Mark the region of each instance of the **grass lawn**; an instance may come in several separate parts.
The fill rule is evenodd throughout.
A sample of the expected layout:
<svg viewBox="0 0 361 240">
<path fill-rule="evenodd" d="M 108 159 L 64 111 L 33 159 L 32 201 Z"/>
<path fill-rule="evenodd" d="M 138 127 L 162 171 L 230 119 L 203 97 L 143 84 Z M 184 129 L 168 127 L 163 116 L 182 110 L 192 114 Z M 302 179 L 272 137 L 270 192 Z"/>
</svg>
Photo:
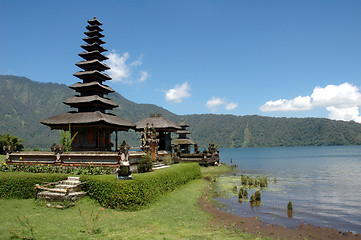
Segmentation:
<svg viewBox="0 0 361 240">
<path fill-rule="evenodd" d="M 20 200 L 22 199 L 12 199 L 10 200 L 0 199 L 0 239 L 8 239 L 12 237 L 24 238 L 48 239 L 168 239 L 255 239 L 250 235 L 221 227 L 215 227 L 208 224 L 211 219 L 208 213 L 202 211 L 199 206 L 198 201 L 203 192 L 206 184 L 204 180 L 197 180 L 183 186 L 176 190 L 163 196 L 155 203 L 141 210 L 133 212 L 118 211 L 111 209 L 103 209 L 98 203 L 93 201 L 87 197 L 77 202 L 75 206 L 63 210 L 45 207 L 44 202 L 39 202 L 32 199 Z M 205 171 L 215 171 L 209 168 Z M 219 167 L 217 171 L 222 170 Z"/>
</svg>

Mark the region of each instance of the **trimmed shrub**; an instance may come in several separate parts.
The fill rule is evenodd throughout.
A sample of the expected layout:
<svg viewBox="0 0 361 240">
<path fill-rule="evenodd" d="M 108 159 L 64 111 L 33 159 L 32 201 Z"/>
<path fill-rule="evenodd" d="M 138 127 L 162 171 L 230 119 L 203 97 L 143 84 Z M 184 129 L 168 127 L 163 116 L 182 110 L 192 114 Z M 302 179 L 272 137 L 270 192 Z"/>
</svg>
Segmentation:
<svg viewBox="0 0 361 240">
<path fill-rule="evenodd" d="M 24 199 L 31 198 L 35 198 L 36 194 L 35 184 L 41 184 L 45 182 L 55 182 L 67 179 L 67 176 L 63 174 L 43 174 L 10 172 L 8 173 L 0 173 L 0 198 L 19 198 Z"/>
<path fill-rule="evenodd" d="M 97 200 L 102 205 L 106 207 L 115 208 L 125 210 L 135 210 L 152 202 L 162 195 L 192 180 L 201 178 L 200 168 L 198 163 L 191 163 L 187 164 L 180 164 L 174 165 L 170 168 L 163 169 L 159 171 L 151 172 L 140 174 L 135 174 L 133 180 L 126 180 L 124 181 L 116 180 L 115 175 L 111 176 L 107 175 L 103 176 L 82 176 L 80 180 L 86 182 L 83 186 L 83 190 L 87 192 L 90 197 Z"/>
<path fill-rule="evenodd" d="M 141 173 L 150 172 L 152 169 L 153 160 L 147 155 L 143 155 L 142 158 L 142 160 L 138 161 L 138 172 Z"/>
<path fill-rule="evenodd" d="M 17 172 L 40 173 L 59 173 L 63 174 L 86 175 L 98 175 L 111 174 L 114 172 L 114 168 L 99 166 L 95 166 L 92 164 L 88 164 L 84 166 L 78 166 L 76 167 L 69 164 L 63 164 L 59 166 L 48 165 L 38 164 L 15 164 L 9 165 L 6 162 L 0 163 L 0 172 Z"/>
</svg>

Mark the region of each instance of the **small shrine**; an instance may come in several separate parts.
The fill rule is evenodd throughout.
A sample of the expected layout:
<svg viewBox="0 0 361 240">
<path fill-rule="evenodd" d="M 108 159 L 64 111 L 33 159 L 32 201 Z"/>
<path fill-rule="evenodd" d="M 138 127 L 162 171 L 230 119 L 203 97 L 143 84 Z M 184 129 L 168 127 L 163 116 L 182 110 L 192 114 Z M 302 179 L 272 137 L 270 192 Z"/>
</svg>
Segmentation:
<svg viewBox="0 0 361 240">
<path fill-rule="evenodd" d="M 52 129 L 57 129 L 68 130 L 70 123 L 72 136 L 77 133 L 72 145 L 72 150 L 79 151 L 111 151 L 114 144 L 110 141 L 110 136 L 114 131 L 117 135 L 118 131 L 127 131 L 136 128 L 134 124 L 117 116 L 107 112 L 119 106 L 115 102 L 104 96 L 115 91 L 112 88 L 104 84 L 105 81 L 111 80 L 111 77 L 102 72 L 111 68 L 102 62 L 108 59 L 103 53 L 108 50 L 100 45 L 106 43 L 101 39 L 105 36 L 101 33 L 103 30 L 100 26 L 103 24 L 95 17 L 87 22 L 90 24 L 86 27 L 87 31 L 83 33 L 88 37 L 82 39 L 87 43 L 81 46 L 85 51 L 78 54 L 85 60 L 75 63 L 82 71 L 77 72 L 73 75 L 83 81 L 70 85 L 71 89 L 75 90 L 78 94 L 65 100 L 63 103 L 77 109 L 77 111 L 72 111 L 54 116 L 41 121 L 41 123 L 48 126 Z M 116 135 L 115 146 L 115 151 L 118 144 Z"/>
<path fill-rule="evenodd" d="M 141 120 L 136 123 L 136 131 L 143 131 L 143 132 L 148 128 L 150 127 L 154 129 L 158 134 L 157 139 L 159 140 L 158 147 L 158 151 L 165 151 L 170 152 L 172 151 L 171 140 L 172 142 L 171 136 L 171 132 L 176 132 L 176 131 L 181 129 L 179 126 L 168 119 L 164 117 L 160 114 L 151 114 L 150 117 Z M 142 137 L 144 139 L 144 133 Z M 145 141 L 143 140 L 142 140 L 143 143 Z"/>
<path fill-rule="evenodd" d="M 208 151 L 206 147 L 202 152 L 199 149 L 198 144 L 193 141 L 186 136 L 192 133 L 186 128 L 190 126 L 183 120 L 178 124 L 182 128 L 175 133 L 178 134 L 178 138 L 172 141 L 173 151 L 173 157 L 176 162 L 196 162 L 203 166 L 218 165 L 219 163 L 219 150 L 211 140 L 210 144 L 209 142 Z M 193 145 L 193 152 L 192 150 Z"/>
<path fill-rule="evenodd" d="M 190 126 L 183 120 L 178 124 L 178 125 L 182 128 L 175 133 L 178 134 L 178 138 L 173 140 L 172 143 L 175 149 L 180 149 L 178 150 L 182 153 L 189 154 L 191 153 L 191 146 L 194 146 L 194 152 L 198 153 L 197 152 L 198 150 L 198 146 L 193 140 L 189 139 L 187 135 L 191 134 L 191 132 L 186 128 Z"/>
</svg>

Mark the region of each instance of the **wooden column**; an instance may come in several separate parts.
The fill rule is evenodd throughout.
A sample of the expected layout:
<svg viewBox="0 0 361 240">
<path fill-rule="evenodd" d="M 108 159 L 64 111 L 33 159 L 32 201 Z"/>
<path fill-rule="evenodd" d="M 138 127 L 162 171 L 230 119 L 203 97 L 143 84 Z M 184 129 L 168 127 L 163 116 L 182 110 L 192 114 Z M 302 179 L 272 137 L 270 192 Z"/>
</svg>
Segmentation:
<svg viewBox="0 0 361 240">
<path fill-rule="evenodd" d="M 116 129 L 115 134 L 116 132 L 115 146 L 115 151 L 119 151 L 117 150 L 118 142 L 118 132 Z"/>
</svg>

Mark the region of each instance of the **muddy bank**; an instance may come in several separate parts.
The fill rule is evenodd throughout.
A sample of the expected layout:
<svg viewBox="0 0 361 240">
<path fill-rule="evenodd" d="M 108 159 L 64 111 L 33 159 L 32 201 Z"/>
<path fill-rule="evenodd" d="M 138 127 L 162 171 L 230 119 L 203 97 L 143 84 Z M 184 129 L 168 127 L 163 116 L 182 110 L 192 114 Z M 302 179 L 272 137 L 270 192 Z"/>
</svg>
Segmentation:
<svg viewBox="0 0 361 240">
<path fill-rule="evenodd" d="M 214 218 L 209 224 L 216 225 L 220 225 L 228 228 L 232 228 L 236 230 L 245 232 L 257 235 L 261 234 L 262 236 L 267 237 L 285 239 L 301 239 L 299 240 L 308 239 L 317 239 L 321 240 L 328 239 L 352 240 L 357 239 L 361 240 L 361 235 L 359 234 L 354 235 L 354 234 L 350 232 L 342 233 L 334 229 L 328 228 L 324 228 L 316 227 L 309 225 L 299 225 L 297 229 L 291 229 L 281 226 L 270 225 L 266 225 L 261 222 L 255 217 L 250 218 L 246 217 L 242 217 L 221 211 L 214 207 L 211 202 L 210 195 L 207 189 L 205 193 L 201 198 L 199 203 L 202 209 L 210 214 Z"/>
</svg>

